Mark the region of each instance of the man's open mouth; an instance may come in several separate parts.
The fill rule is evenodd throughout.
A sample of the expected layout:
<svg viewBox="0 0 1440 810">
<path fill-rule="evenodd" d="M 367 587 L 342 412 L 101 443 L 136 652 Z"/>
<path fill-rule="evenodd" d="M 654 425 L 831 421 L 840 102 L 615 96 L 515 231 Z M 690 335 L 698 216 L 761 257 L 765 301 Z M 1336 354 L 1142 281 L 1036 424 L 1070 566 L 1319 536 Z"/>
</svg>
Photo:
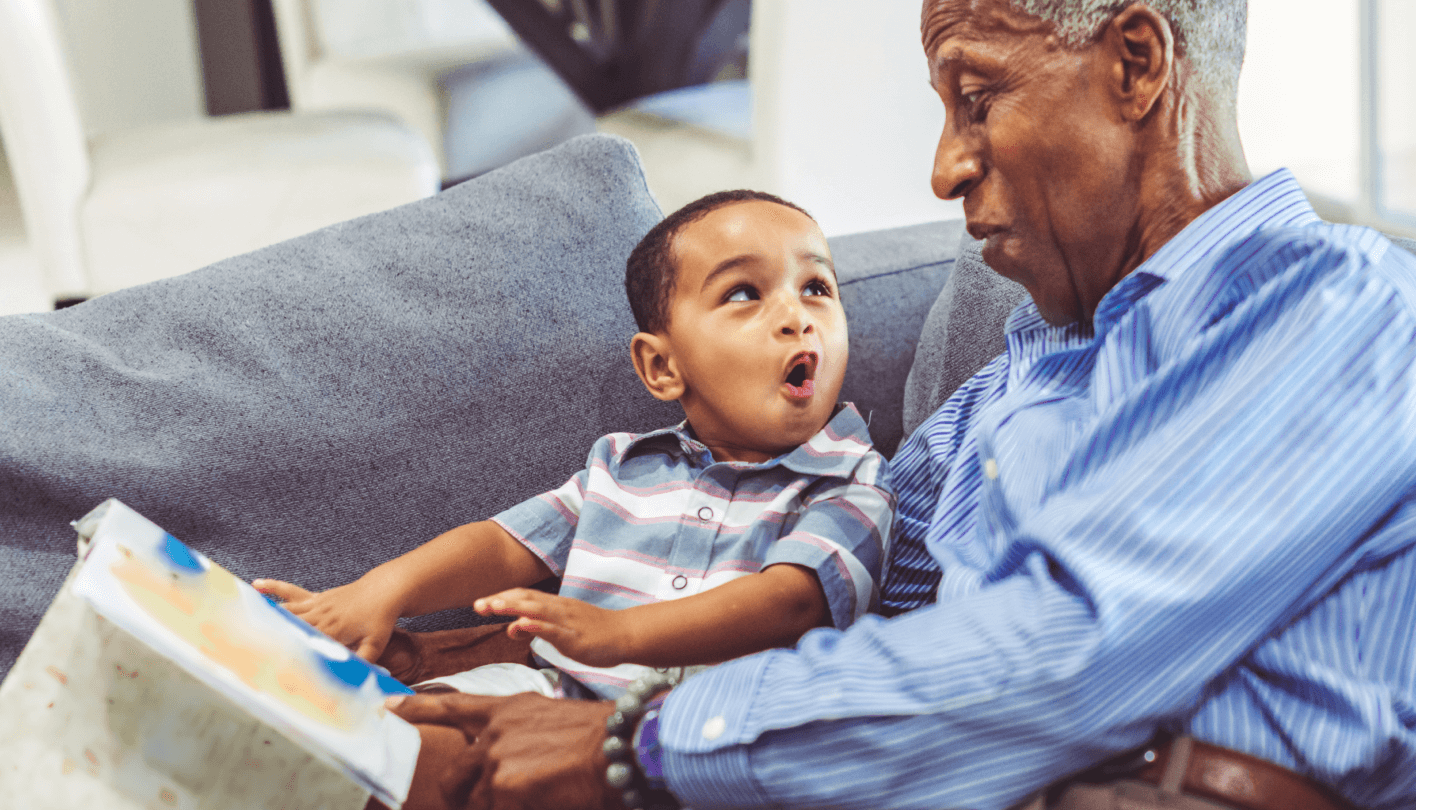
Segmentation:
<svg viewBox="0 0 1440 810">
<path fill-rule="evenodd" d="M 814 378 L 819 359 L 818 353 L 811 351 L 799 353 L 790 360 L 789 369 L 784 379 L 783 389 L 792 397 L 808 398 L 814 395 Z"/>
</svg>

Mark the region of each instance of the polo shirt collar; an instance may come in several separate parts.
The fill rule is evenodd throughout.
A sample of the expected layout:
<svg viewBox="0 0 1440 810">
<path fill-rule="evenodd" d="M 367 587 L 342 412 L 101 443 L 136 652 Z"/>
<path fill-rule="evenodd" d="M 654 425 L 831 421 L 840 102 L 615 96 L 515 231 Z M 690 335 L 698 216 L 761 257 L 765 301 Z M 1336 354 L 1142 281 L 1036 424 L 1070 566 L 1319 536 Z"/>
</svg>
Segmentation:
<svg viewBox="0 0 1440 810">
<path fill-rule="evenodd" d="M 676 449 L 697 464 L 728 463 L 748 470 L 759 470 L 781 465 L 796 473 L 820 476 L 848 477 L 872 444 L 866 424 L 853 403 L 845 402 L 820 432 L 787 454 L 759 463 L 735 462 L 715 462 L 706 446 L 693 437 L 688 428 L 688 421 L 637 436 L 622 454 L 622 461 L 643 446 L 663 445 Z"/>
</svg>

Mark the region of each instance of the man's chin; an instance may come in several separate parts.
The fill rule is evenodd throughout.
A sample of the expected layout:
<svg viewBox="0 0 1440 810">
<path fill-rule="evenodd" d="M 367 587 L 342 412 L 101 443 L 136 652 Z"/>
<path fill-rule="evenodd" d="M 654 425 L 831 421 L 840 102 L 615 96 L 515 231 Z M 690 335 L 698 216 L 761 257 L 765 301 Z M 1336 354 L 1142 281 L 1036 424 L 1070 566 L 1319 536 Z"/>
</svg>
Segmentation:
<svg viewBox="0 0 1440 810">
<path fill-rule="evenodd" d="M 1043 259 L 1025 256 L 1016 240 L 1007 233 L 1000 233 L 987 239 L 982 248 L 981 255 L 986 264 L 999 275 L 1023 286 L 1036 305 L 1037 311 L 1046 322 L 1053 326 L 1066 326 L 1079 320 L 1080 316 L 1074 303 L 1069 297 L 1063 296 L 1064 300 L 1056 300 L 1051 296 L 1043 294 L 1041 279 L 1046 263 Z"/>
<path fill-rule="evenodd" d="M 1033 278 L 1034 263 L 1027 262 L 1015 240 L 1003 232 L 988 237 L 982 244 L 981 255 L 985 263 L 999 275 L 1016 282 L 1029 289 Z"/>
<path fill-rule="evenodd" d="M 1034 265 L 1019 255 L 1013 240 L 1007 239 L 1001 234 L 986 239 L 982 245 L 981 254 L 983 260 L 990 269 L 999 275 L 1023 286 L 1034 297 L 1035 278 L 1033 273 Z"/>
</svg>

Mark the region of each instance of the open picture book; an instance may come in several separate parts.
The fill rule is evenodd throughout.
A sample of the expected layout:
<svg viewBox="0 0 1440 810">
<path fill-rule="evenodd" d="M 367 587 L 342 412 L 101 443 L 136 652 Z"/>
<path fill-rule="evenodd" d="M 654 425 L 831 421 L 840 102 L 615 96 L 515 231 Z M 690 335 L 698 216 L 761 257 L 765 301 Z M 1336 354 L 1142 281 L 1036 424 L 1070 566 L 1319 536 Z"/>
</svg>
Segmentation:
<svg viewBox="0 0 1440 810">
<path fill-rule="evenodd" d="M 360 808 L 371 794 L 394 809 L 406 798 L 420 743 L 417 729 L 384 709 L 386 696 L 411 690 L 296 617 L 217 564 L 113 498 L 76 521 L 80 560 L 0 690 L 0 713 L 13 739 L 0 744 L 0 757 L 12 753 L 11 766 L 0 768 L 0 790 L 25 798 L 27 807 L 74 806 L 195 808 L 199 810 L 261 806 Z"/>
</svg>

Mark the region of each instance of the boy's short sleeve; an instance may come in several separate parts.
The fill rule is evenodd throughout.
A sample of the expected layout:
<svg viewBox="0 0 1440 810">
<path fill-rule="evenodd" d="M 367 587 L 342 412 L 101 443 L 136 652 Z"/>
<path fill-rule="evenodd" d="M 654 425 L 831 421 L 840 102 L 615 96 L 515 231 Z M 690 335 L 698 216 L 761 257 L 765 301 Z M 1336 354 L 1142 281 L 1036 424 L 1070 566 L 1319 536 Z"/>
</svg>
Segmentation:
<svg viewBox="0 0 1440 810">
<path fill-rule="evenodd" d="M 878 605 L 878 589 L 887 557 L 886 551 L 894 509 L 894 500 L 888 489 L 888 466 L 882 455 L 871 448 L 859 462 L 848 479 L 828 479 L 809 499 L 789 533 L 781 537 L 768 549 L 763 566 L 786 562 L 815 570 L 820 579 L 835 627 L 843 629 Z"/>
<path fill-rule="evenodd" d="M 545 563 L 554 575 L 560 575 L 566 566 L 577 522 L 586 493 L 590 469 L 596 464 L 607 465 L 614 445 L 609 436 L 596 440 L 589 454 L 586 465 L 559 488 L 541 494 L 515 505 L 495 515 L 492 519 Z"/>
</svg>

